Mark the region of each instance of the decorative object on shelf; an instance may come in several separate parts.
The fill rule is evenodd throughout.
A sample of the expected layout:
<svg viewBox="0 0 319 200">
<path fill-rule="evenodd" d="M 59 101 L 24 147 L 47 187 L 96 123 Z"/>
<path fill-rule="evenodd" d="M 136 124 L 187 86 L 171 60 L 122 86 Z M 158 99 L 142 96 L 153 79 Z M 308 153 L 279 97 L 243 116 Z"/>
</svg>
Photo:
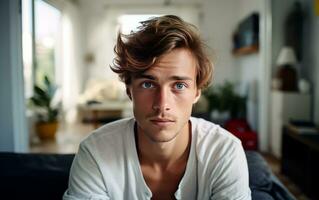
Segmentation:
<svg viewBox="0 0 319 200">
<path fill-rule="evenodd" d="M 291 132 L 295 133 L 296 134 L 302 134 L 306 135 L 311 134 L 317 134 L 318 136 L 319 130 L 318 128 L 313 121 L 294 120 L 292 120 L 288 123 L 287 128 L 291 130 Z"/>
<path fill-rule="evenodd" d="M 319 172 L 318 168 L 319 164 L 319 133 L 315 134 L 295 134 L 292 130 L 285 126 L 282 130 L 283 130 L 282 149 L 281 170 L 280 168 L 281 173 L 287 177 L 295 183 L 308 198 L 306 199 L 318 200 L 319 198 L 318 182 Z"/>
<path fill-rule="evenodd" d="M 259 14 L 257 13 L 252 13 L 252 14 L 239 23 L 239 24 L 234 32 L 233 37 L 233 54 L 236 55 L 243 55 L 258 52 L 259 46 Z"/>
<path fill-rule="evenodd" d="M 279 83 L 277 86 L 279 90 L 286 91 L 298 91 L 298 87 L 297 85 L 298 83 L 296 67 L 297 62 L 296 58 L 295 53 L 292 47 L 284 46 L 281 50 L 276 63 L 278 69 L 275 79 L 279 81 Z"/>
<path fill-rule="evenodd" d="M 84 57 L 84 59 L 87 64 L 91 64 L 94 63 L 95 59 L 95 55 L 92 53 L 91 52 L 87 53 Z"/>
<path fill-rule="evenodd" d="M 34 96 L 30 99 L 38 118 L 36 125 L 36 131 L 38 136 L 41 140 L 54 139 L 58 128 L 58 117 L 60 109 L 60 104 L 59 97 L 57 91 L 57 87 L 51 82 L 47 76 L 44 77 L 44 88 L 37 85 L 34 86 Z"/>
<path fill-rule="evenodd" d="M 305 93 L 306 94 L 310 92 L 310 84 L 307 80 L 303 79 L 300 79 L 298 82 L 298 88 L 301 93 Z"/>
</svg>

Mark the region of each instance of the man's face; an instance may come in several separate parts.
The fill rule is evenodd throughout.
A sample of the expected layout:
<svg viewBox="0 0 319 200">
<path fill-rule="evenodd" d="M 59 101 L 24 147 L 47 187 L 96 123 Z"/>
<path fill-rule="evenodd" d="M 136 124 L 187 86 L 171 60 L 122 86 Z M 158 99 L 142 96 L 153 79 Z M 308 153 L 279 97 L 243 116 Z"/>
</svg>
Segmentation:
<svg viewBox="0 0 319 200">
<path fill-rule="evenodd" d="M 162 56 L 157 63 L 141 75 L 132 78 L 132 82 L 128 87 L 128 94 L 133 102 L 133 112 L 138 125 L 138 131 L 153 142 L 167 142 L 172 140 L 181 132 L 188 132 L 188 121 L 191 114 L 193 104 L 198 100 L 200 93 L 196 86 L 196 62 L 189 50 L 183 49 L 176 49 L 171 52 Z"/>
</svg>

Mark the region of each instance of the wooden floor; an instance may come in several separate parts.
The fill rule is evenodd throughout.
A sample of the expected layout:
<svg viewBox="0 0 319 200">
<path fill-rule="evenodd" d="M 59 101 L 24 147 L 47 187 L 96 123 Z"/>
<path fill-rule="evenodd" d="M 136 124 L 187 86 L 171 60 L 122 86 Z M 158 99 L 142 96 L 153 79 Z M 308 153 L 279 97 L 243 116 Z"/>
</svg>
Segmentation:
<svg viewBox="0 0 319 200">
<path fill-rule="evenodd" d="M 90 124 L 84 124 L 61 124 L 60 126 L 55 140 L 47 141 L 40 141 L 36 139 L 33 140 L 30 145 L 30 151 L 36 153 L 57 153 L 62 154 L 75 153 L 78 151 L 78 147 L 81 140 L 82 140 L 86 137 L 94 130 L 94 126 Z M 288 189 L 296 198 L 298 200 L 311 200 L 305 196 L 296 185 L 292 182 L 286 177 L 280 173 L 280 161 L 270 154 L 262 154 L 265 159 L 270 166 L 272 170 L 275 174 L 283 183 Z"/>
</svg>

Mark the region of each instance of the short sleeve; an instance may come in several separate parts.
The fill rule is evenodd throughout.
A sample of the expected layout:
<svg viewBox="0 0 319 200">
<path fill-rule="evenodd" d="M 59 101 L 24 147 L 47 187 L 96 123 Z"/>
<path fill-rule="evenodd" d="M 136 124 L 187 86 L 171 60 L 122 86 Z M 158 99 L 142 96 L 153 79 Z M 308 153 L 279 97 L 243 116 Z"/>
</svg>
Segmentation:
<svg viewBox="0 0 319 200">
<path fill-rule="evenodd" d="M 243 148 L 239 142 L 233 142 L 233 144 L 217 165 L 217 174 L 216 172 L 217 177 L 214 178 L 214 182 L 212 184 L 212 193 L 211 200 L 251 200 L 251 192 L 249 186 L 249 178 L 247 162 L 245 154 Z"/>
<path fill-rule="evenodd" d="M 104 182 L 102 176 L 95 159 L 91 152 L 83 145 L 81 144 L 78 152 L 75 157 L 71 167 L 68 188 L 66 192 L 64 193 L 63 200 L 108 200 L 110 199 Z"/>
</svg>

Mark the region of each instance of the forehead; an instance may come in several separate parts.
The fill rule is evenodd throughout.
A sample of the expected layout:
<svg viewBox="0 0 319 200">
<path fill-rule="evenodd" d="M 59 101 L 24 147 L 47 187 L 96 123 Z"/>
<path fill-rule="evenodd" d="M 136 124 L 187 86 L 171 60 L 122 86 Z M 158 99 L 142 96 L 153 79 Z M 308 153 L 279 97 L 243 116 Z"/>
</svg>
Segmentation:
<svg viewBox="0 0 319 200">
<path fill-rule="evenodd" d="M 190 51 L 186 49 L 177 49 L 173 50 L 170 52 L 161 56 L 155 64 L 149 69 L 142 74 L 143 75 L 151 75 L 157 77 L 169 77 L 173 76 L 177 77 L 181 76 L 182 77 L 188 77 L 193 80 L 195 79 L 196 75 L 196 61 L 194 57 Z"/>
</svg>

